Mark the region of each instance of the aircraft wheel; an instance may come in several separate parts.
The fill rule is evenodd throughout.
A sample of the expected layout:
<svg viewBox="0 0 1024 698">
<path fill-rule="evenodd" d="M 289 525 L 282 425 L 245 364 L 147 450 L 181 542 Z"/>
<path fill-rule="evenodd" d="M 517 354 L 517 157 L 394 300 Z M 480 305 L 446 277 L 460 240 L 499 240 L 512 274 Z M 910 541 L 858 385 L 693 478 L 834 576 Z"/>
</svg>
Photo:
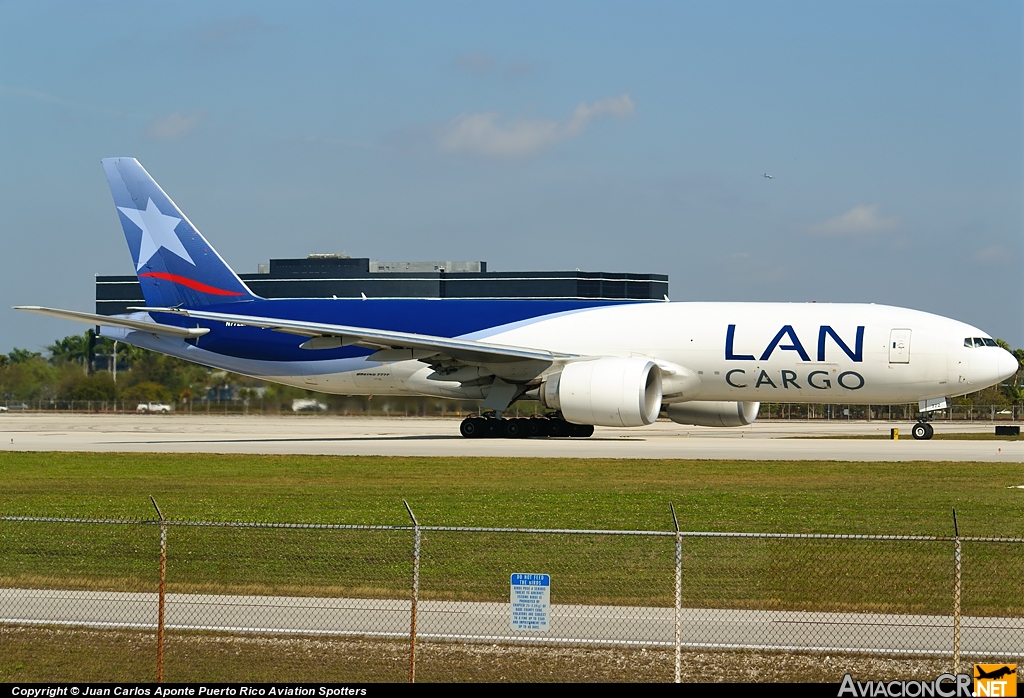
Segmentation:
<svg viewBox="0 0 1024 698">
<path fill-rule="evenodd" d="M 585 425 L 573 424 L 569 423 L 569 433 L 570 437 L 585 438 L 592 436 L 594 432 L 594 425 Z"/>
<path fill-rule="evenodd" d="M 538 417 L 533 417 L 526 420 L 525 436 L 530 437 L 544 437 L 548 436 L 547 425 L 548 420 Z"/>
<path fill-rule="evenodd" d="M 468 438 L 478 438 L 486 435 L 486 425 L 483 419 L 476 417 L 470 417 L 463 420 L 460 426 L 460 432 L 463 437 Z"/>
<path fill-rule="evenodd" d="M 548 426 L 548 435 L 552 437 L 563 437 L 569 435 L 569 423 L 561 419 L 550 419 Z"/>
<path fill-rule="evenodd" d="M 927 440 L 932 438 L 934 431 L 931 425 L 924 422 L 918 422 L 912 429 L 912 435 L 915 440 Z"/>
<path fill-rule="evenodd" d="M 501 427 L 501 435 L 505 438 L 523 438 L 526 434 L 526 430 L 522 420 L 517 418 L 513 419 L 502 420 Z"/>
</svg>

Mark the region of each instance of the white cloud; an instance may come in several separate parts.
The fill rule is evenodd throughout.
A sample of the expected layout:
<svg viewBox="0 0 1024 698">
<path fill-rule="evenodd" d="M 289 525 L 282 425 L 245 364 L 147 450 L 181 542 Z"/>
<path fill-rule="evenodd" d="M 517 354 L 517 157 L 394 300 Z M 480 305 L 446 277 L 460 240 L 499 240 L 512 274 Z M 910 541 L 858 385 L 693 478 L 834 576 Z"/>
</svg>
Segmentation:
<svg viewBox="0 0 1024 698">
<path fill-rule="evenodd" d="M 499 112 L 487 112 L 461 115 L 448 124 L 440 134 L 439 141 L 441 148 L 447 152 L 505 159 L 519 158 L 532 155 L 565 139 L 581 135 L 594 118 L 605 115 L 623 118 L 630 116 L 634 111 L 635 105 L 629 95 L 625 93 L 616 97 L 605 98 L 590 104 L 580 103 L 573 111 L 569 118 L 563 121 L 543 119 L 518 119 L 501 123 Z"/>
<path fill-rule="evenodd" d="M 975 250 L 971 257 L 972 262 L 976 265 L 981 266 L 1001 266 L 1010 263 L 1013 257 L 1011 251 L 1004 245 L 999 244 Z"/>
<path fill-rule="evenodd" d="M 811 231 L 819 234 L 839 236 L 871 234 L 895 230 L 899 225 L 900 221 L 899 217 L 887 217 L 880 214 L 878 204 L 862 204 L 854 207 L 844 213 L 830 219 L 821 224 L 812 227 Z"/>
<path fill-rule="evenodd" d="M 176 111 L 161 117 L 156 118 L 150 121 L 145 130 L 145 136 L 155 140 L 171 140 L 182 136 L 193 130 L 198 124 L 204 115 L 200 112 L 196 112 L 191 115 L 187 116 L 181 111 Z"/>
<path fill-rule="evenodd" d="M 590 105 L 580 103 L 574 110 L 567 125 L 567 130 L 570 135 L 577 135 L 583 132 L 591 120 L 597 116 L 607 114 L 619 118 L 625 118 L 633 114 L 635 105 L 629 95 L 625 93 L 617 97 L 610 97 L 599 100 Z"/>
</svg>

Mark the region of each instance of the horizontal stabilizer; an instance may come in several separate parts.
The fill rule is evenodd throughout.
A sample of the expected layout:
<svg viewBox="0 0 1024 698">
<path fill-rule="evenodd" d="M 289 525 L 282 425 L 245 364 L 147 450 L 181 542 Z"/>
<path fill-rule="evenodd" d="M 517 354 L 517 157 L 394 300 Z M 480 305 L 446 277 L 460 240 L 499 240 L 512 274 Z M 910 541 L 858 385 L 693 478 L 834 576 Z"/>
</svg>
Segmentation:
<svg viewBox="0 0 1024 698">
<path fill-rule="evenodd" d="M 15 309 L 96 325 L 119 327 L 161 335 L 188 338 L 201 337 L 209 332 L 209 328 L 186 328 L 160 324 L 152 321 L 138 320 L 123 317 L 109 316 L 73 311 L 34 306 L 14 306 Z"/>
</svg>

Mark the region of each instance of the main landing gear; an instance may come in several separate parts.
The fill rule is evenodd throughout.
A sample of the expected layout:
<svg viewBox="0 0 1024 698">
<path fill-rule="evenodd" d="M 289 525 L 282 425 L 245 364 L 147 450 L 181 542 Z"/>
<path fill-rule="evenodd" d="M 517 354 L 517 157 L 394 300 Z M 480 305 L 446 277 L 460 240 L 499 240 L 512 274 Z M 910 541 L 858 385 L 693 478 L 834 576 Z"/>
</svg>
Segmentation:
<svg viewBox="0 0 1024 698">
<path fill-rule="evenodd" d="M 540 417 L 520 418 L 468 417 L 460 424 L 460 432 L 464 438 L 519 438 L 542 437 L 590 437 L 594 432 L 594 426 L 573 424 L 559 418 Z"/>
<path fill-rule="evenodd" d="M 916 423 L 913 427 L 911 432 L 914 439 L 917 440 L 928 440 L 932 438 L 934 434 L 934 430 L 931 424 L 923 420 Z"/>
</svg>

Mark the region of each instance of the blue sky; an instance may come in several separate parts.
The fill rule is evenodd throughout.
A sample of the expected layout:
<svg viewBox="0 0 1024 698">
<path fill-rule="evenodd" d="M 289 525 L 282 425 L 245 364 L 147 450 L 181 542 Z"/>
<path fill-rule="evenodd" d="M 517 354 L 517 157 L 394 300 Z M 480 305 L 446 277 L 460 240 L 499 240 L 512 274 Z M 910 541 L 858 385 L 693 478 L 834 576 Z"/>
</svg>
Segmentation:
<svg viewBox="0 0 1024 698">
<path fill-rule="evenodd" d="M 0 203 L 3 249 L 0 288 L 0 352 L 19 346 L 36 350 L 84 327 L 6 309 L 18 303 L 93 310 L 93 274 L 131 274 L 132 266 L 98 160 L 115 155 L 136 156 L 238 272 L 252 272 L 266 259 L 331 251 L 383 260 L 481 259 L 493 270 L 574 269 L 667 273 L 672 300 L 864 301 L 906 306 L 956 317 L 1022 347 L 1021 236 L 1023 219 L 1022 6 L 1018 2 L 414 3 L 247 3 L 0 2 Z"/>
</svg>

